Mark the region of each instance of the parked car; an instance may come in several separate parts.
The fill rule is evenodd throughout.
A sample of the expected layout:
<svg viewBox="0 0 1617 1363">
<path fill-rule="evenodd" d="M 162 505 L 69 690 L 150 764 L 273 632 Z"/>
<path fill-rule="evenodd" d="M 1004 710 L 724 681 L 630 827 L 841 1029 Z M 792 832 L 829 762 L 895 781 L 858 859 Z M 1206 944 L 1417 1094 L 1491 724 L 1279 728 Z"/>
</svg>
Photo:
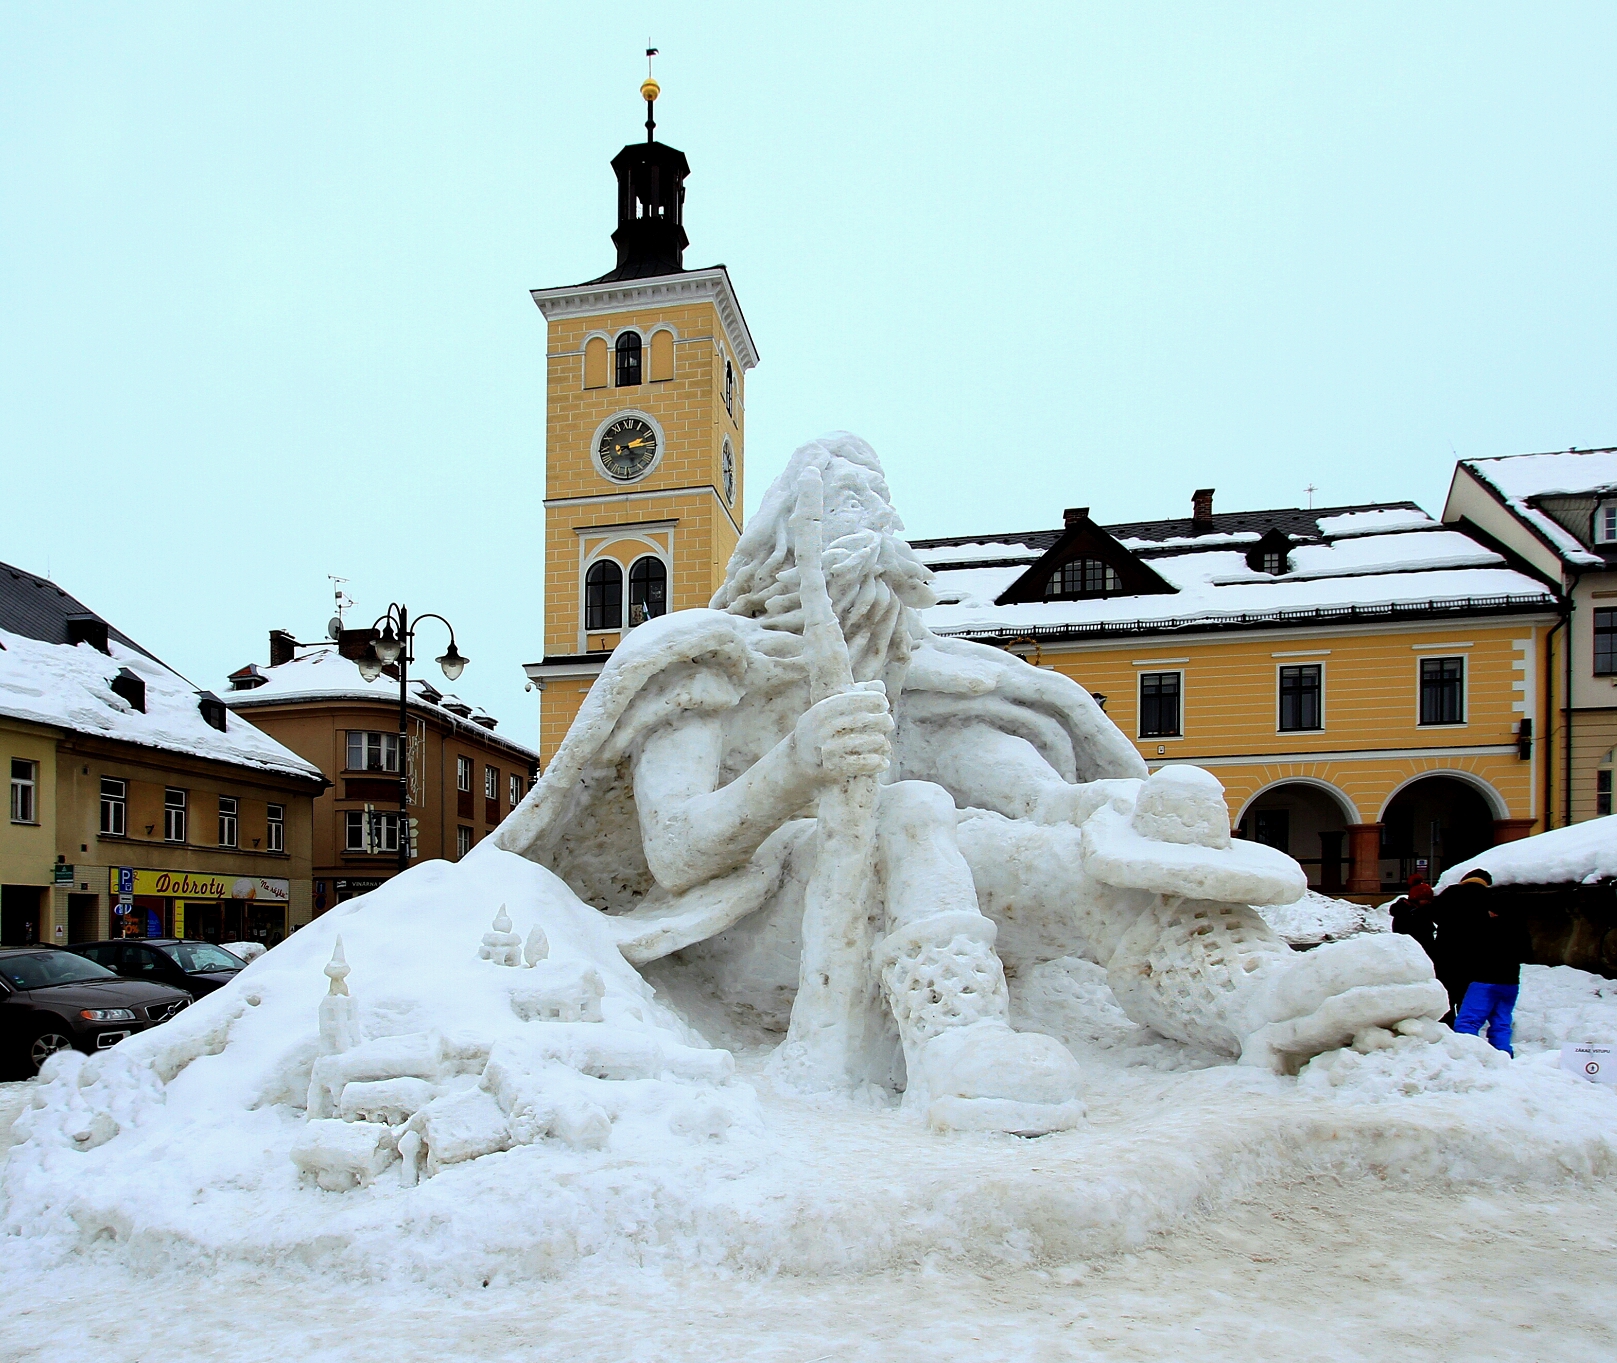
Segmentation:
<svg viewBox="0 0 1617 1363">
<path fill-rule="evenodd" d="M 70 949 L 128 979 L 147 980 L 185 990 L 194 1001 L 228 983 L 246 964 L 242 959 L 212 943 L 188 939 L 117 939 L 106 941 L 73 944 Z"/>
<path fill-rule="evenodd" d="M 127 980 L 79 954 L 49 947 L 23 947 L 0 950 L 0 1044 L 33 1075 L 53 1053 L 71 1047 L 90 1054 L 108 1048 L 126 1037 L 172 1017 L 191 1003 L 190 994 L 161 982 Z"/>
</svg>

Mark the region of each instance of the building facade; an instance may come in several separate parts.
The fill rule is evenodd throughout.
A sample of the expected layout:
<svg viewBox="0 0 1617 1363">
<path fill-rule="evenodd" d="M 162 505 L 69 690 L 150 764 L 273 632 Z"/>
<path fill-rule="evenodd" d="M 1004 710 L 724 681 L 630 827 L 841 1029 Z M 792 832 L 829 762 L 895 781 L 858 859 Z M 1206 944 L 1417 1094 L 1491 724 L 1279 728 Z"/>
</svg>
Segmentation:
<svg viewBox="0 0 1617 1363">
<path fill-rule="evenodd" d="M 1412 503 L 1213 514 L 1211 489 L 1200 491 L 1189 519 L 1099 526 L 1084 508 L 1069 510 L 1061 530 L 912 541 L 936 573 L 940 604 L 923 614 L 935 632 L 996 644 L 1072 677 L 1092 692 L 1152 768 L 1183 762 L 1211 769 L 1225 785 L 1233 828 L 1296 857 L 1316 888 L 1335 894 L 1382 896 L 1417 869 L 1431 876 L 1492 844 L 1543 828 L 1545 641 L 1560 617 L 1557 593 L 1510 555 L 1433 520 Z"/>
<path fill-rule="evenodd" d="M 364 680 L 356 661 L 374 637 L 370 630 L 346 630 L 339 641 L 305 647 L 278 629 L 270 634 L 270 666 L 247 665 L 233 674 L 223 700 L 325 775 L 330 788 L 313 806 L 311 845 L 314 913 L 374 889 L 397 872 L 400 841 L 413 842 L 412 859 L 459 859 L 496 827 L 526 793 L 537 774 L 537 752 L 495 732 L 496 719 L 421 680 L 408 681 L 407 745 L 399 744 L 398 672 L 390 667 L 372 683 Z M 408 815 L 399 805 L 401 766 L 408 781 Z"/>
<path fill-rule="evenodd" d="M 1565 605 L 1565 615 L 1544 641 L 1544 801 L 1552 827 L 1613 814 L 1613 785 L 1617 772 L 1617 449 L 1606 448 L 1461 461 L 1457 466 L 1442 519 L 1501 544 L 1558 586 Z"/>
<path fill-rule="evenodd" d="M 683 153 L 653 140 L 654 126 L 648 116 L 648 141 L 626 146 L 612 162 L 618 185 L 617 266 L 586 284 L 532 291 L 548 326 L 545 529 L 545 615 L 543 659 L 524 669 L 541 694 L 540 753 L 549 761 L 606 658 L 633 625 L 666 611 L 706 605 L 719 584 L 742 527 L 746 375 L 757 363 L 756 351 L 725 267 L 685 269 L 684 182 L 690 170 Z"/>
<path fill-rule="evenodd" d="M 0 828 L 0 942 L 65 944 L 114 936 L 186 936 L 214 941 L 250 939 L 272 944 L 309 919 L 312 911 L 311 838 L 313 803 L 326 784 L 318 770 L 188 682 L 48 580 L 0 564 L 0 737 L 10 773 L 9 818 Z"/>
</svg>

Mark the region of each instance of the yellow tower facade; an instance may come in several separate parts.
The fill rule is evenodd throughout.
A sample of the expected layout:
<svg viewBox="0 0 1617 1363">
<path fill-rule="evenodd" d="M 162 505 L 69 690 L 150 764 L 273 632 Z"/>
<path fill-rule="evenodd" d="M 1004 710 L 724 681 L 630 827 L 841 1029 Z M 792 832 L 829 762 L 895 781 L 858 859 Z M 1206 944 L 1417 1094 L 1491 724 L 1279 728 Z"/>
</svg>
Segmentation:
<svg viewBox="0 0 1617 1363">
<path fill-rule="evenodd" d="M 524 670 L 540 691 L 540 762 L 549 763 L 605 661 L 630 629 L 666 611 L 705 606 L 718 586 L 742 528 L 746 375 L 758 358 L 726 268 L 684 269 L 683 184 L 689 169 L 682 153 L 656 142 L 648 97 L 647 142 L 626 146 L 612 162 L 619 183 L 618 266 L 603 277 L 578 285 L 532 291 L 548 325 L 545 520 L 544 657 Z"/>
</svg>

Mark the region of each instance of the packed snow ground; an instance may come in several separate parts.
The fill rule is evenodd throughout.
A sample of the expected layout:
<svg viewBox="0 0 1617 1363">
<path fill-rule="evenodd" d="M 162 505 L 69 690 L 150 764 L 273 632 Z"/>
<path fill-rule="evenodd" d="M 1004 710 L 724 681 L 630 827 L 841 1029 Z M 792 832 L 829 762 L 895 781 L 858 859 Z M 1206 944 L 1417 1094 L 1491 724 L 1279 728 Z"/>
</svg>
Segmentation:
<svg viewBox="0 0 1617 1363">
<path fill-rule="evenodd" d="M 433 864 L 322 917 L 176 1021 L 119 1047 L 97 1084 L 34 1084 L 5 1169 L 3 1282 L 15 1310 L 0 1326 L 6 1358 L 443 1356 L 588 1358 L 1146 1357 L 1195 1345 L 1201 1356 L 1229 1356 L 1257 1340 L 1279 1357 L 1602 1357 L 1614 1342 L 1599 1298 L 1617 1198 L 1617 1095 L 1556 1068 L 1560 1042 L 1617 1039 L 1617 988 L 1566 968 L 1526 973 L 1515 1063 L 1472 1038 L 1402 1039 L 1388 1051 L 1331 1053 L 1291 1079 L 1223 1062 L 1134 1025 L 1118 1007 L 1099 968 L 1073 959 L 1044 964 L 1013 984 L 1017 1024 L 1060 1035 L 1085 1069 L 1088 1125 L 1030 1142 L 1000 1135 L 933 1135 L 901 1109 L 776 1092 L 763 1073 L 773 1035 L 751 1030 L 672 968 L 630 972 L 560 881 L 520 859 L 492 852 L 452 867 Z M 516 1007 L 531 971 L 477 958 L 497 903 L 508 902 L 518 936 L 542 923 L 554 963 L 587 958 L 603 975 L 602 1025 L 679 1056 L 702 1035 L 736 1053 L 734 1080 L 622 1080 L 605 1148 L 576 1148 L 547 1137 L 454 1164 L 412 1188 L 392 1163 L 370 1186 L 335 1194 L 301 1182 L 289 1151 L 308 1126 L 302 1108 L 333 940 L 342 933 L 361 1023 L 371 1037 L 440 1028 L 457 1055 L 541 1036 Z M 120 1126 L 89 1150 L 73 1146 L 99 1103 Z"/>
</svg>

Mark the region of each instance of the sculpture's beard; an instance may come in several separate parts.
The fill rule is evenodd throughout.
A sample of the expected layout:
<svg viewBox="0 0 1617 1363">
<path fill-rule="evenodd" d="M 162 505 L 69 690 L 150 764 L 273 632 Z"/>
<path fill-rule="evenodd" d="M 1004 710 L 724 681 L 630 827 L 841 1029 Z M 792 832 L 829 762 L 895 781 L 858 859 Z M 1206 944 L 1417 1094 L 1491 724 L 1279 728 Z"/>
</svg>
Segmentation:
<svg viewBox="0 0 1617 1363">
<path fill-rule="evenodd" d="M 924 630 L 914 609 L 936 601 L 929 585 L 930 573 L 901 539 L 869 529 L 859 529 L 839 537 L 823 547 L 822 562 L 827 591 L 847 644 L 855 680 L 887 679 L 891 690 L 896 668 L 900 676 Z M 730 612 L 758 619 L 766 627 L 800 634 L 804 627 L 798 568 L 787 549 L 784 565 L 759 582 L 760 573 L 751 575 L 753 581 L 726 583 L 728 599 L 719 604 Z"/>
</svg>

